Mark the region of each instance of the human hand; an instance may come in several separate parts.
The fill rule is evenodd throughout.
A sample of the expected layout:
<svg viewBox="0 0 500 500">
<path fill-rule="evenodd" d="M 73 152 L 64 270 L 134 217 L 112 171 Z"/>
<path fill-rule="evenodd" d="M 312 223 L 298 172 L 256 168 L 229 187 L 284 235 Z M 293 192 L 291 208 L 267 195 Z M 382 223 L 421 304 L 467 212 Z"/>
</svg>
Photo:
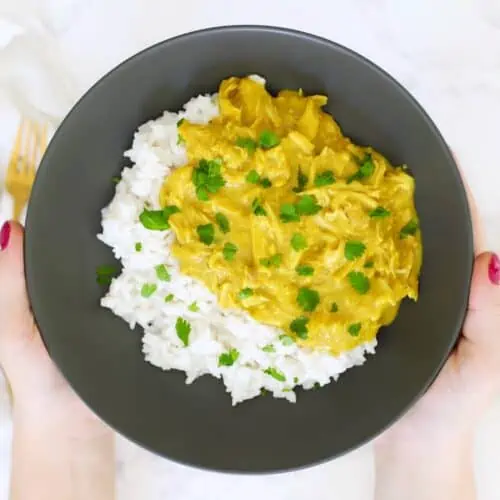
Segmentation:
<svg viewBox="0 0 500 500">
<path fill-rule="evenodd" d="M 114 495 L 114 437 L 112 431 L 91 412 L 68 385 L 51 360 L 46 350 L 31 313 L 25 286 L 23 259 L 23 228 L 19 225 L 10 221 L 4 225 L 0 233 L 0 362 L 12 390 L 14 433 L 12 469 L 12 486 L 11 499 L 16 500 L 32 499 L 49 500 L 86 498 L 110 500 Z"/>
<path fill-rule="evenodd" d="M 375 441 L 375 452 L 377 475 L 377 498 L 389 499 L 393 498 L 453 498 L 457 500 L 474 497 L 472 465 L 473 438 L 475 427 L 500 390 L 500 261 L 497 255 L 489 252 L 482 252 L 482 228 L 473 199 L 469 192 L 469 201 L 473 218 L 476 257 L 474 267 L 467 315 L 459 340 L 444 367 L 428 391 L 403 418 Z M 407 490 L 402 493 L 403 486 L 398 485 L 398 477 L 412 487 L 414 496 Z"/>
</svg>

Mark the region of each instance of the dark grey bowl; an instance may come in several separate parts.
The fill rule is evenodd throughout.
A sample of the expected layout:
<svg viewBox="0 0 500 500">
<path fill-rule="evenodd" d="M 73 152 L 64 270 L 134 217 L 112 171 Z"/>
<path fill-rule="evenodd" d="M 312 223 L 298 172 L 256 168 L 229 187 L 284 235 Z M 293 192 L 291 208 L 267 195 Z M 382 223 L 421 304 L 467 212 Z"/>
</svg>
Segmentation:
<svg viewBox="0 0 500 500">
<path fill-rule="evenodd" d="M 335 457 L 373 438 L 405 412 L 427 389 L 454 345 L 462 325 L 467 303 L 473 258 L 471 221 L 464 188 L 450 151 L 434 124 L 415 100 L 385 72 L 357 54 L 332 42 L 302 33 L 270 27 L 238 26 L 195 32 L 163 42 L 131 58 L 103 78 L 77 104 L 60 127 L 45 156 L 34 187 L 28 213 L 25 250 L 28 290 L 33 310 L 50 355 L 78 394 L 104 421 L 139 444 L 166 457 L 195 466 L 226 471 L 263 472 L 302 467 Z M 317 391 L 300 392 L 296 405 L 266 397 L 233 407 L 220 382 L 207 376 L 187 387 L 182 373 L 161 371 L 144 362 L 141 352 L 141 330 L 130 331 L 124 322 L 98 306 L 102 291 L 95 281 L 95 267 L 113 261 L 110 251 L 95 238 L 100 229 L 100 209 L 109 202 L 114 192 L 111 180 L 125 165 L 122 154 L 130 146 L 136 126 L 159 115 L 164 109 L 175 110 L 195 94 L 215 91 L 222 78 L 251 73 L 265 75 L 272 90 L 302 87 L 306 93 L 323 93 L 330 97 L 328 108 L 348 135 L 383 152 L 395 164 L 408 163 L 416 179 L 416 204 L 420 216 L 424 247 L 424 262 L 421 280 L 421 297 L 417 304 L 405 302 L 395 323 L 380 333 L 378 352 L 364 366 L 350 370 L 337 382 Z"/>
</svg>

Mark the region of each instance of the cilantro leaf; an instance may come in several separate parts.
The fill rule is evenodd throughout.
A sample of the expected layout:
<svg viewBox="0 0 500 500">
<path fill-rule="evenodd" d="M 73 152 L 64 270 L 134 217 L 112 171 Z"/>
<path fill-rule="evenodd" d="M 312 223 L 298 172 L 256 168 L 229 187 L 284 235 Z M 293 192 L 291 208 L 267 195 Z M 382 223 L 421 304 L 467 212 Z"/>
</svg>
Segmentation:
<svg viewBox="0 0 500 500">
<path fill-rule="evenodd" d="M 369 268 L 373 268 L 374 266 L 374 262 L 371 260 L 367 260 L 369 261 L 366 261 L 363 267 L 368 269 Z"/>
<path fill-rule="evenodd" d="M 167 282 L 171 280 L 171 277 L 165 265 L 164 264 L 160 264 L 155 267 L 156 275 L 159 280 Z"/>
<path fill-rule="evenodd" d="M 253 291 L 251 288 L 247 287 L 245 288 L 244 288 L 239 292 L 238 297 L 241 299 L 245 299 L 252 296 L 254 292 Z"/>
<path fill-rule="evenodd" d="M 285 203 L 280 206 L 280 220 L 284 223 L 296 222 L 300 220 L 297 210 L 296 206 L 290 203 Z"/>
<path fill-rule="evenodd" d="M 114 184 L 118 184 L 121 180 L 121 177 L 119 176 L 114 176 L 113 178 L 112 176 L 112 181 Z"/>
<path fill-rule="evenodd" d="M 182 318 L 178 316 L 175 326 L 176 332 L 178 337 L 186 347 L 189 343 L 189 336 L 191 332 L 191 326 L 189 322 Z"/>
<path fill-rule="evenodd" d="M 289 346 L 294 344 L 295 342 L 293 338 L 288 335 L 284 335 L 284 334 L 279 336 L 279 340 L 281 341 L 284 346 Z"/>
<path fill-rule="evenodd" d="M 220 188 L 224 187 L 226 183 L 221 174 L 221 170 L 222 160 L 218 159 L 210 160 L 201 159 L 195 169 L 193 169 L 192 178 L 192 182 L 195 186 L 198 199 L 202 201 L 208 201 L 209 198 L 208 193 L 216 193 Z"/>
<path fill-rule="evenodd" d="M 270 367 L 265 370 L 264 369 L 264 373 L 279 381 L 280 382 L 285 382 L 286 378 L 283 373 L 276 369 L 272 367 Z"/>
<path fill-rule="evenodd" d="M 338 312 L 338 306 L 336 302 L 333 302 L 331 306 L 330 312 L 334 313 Z"/>
<path fill-rule="evenodd" d="M 302 234 L 298 233 L 294 233 L 292 236 L 291 241 L 291 245 L 294 250 L 298 252 L 307 248 L 307 241 L 305 237 Z"/>
<path fill-rule="evenodd" d="M 391 215 L 391 212 L 383 207 L 379 206 L 373 210 L 369 212 L 369 216 L 372 218 L 383 218 L 387 217 Z"/>
<path fill-rule="evenodd" d="M 348 328 L 348 332 L 351 336 L 356 337 L 358 336 L 361 329 L 361 323 L 353 323 L 355 324 L 350 324 Z"/>
<path fill-rule="evenodd" d="M 185 120 L 186 119 L 182 118 L 178 120 L 176 124 L 177 127 L 180 127 Z"/>
<path fill-rule="evenodd" d="M 227 234 L 230 230 L 230 224 L 228 219 L 225 215 L 220 212 L 216 212 L 215 219 L 218 226 L 222 233 Z"/>
<path fill-rule="evenodd" d="M 348 278 L 351 285 L 359 294 L 366 294 L 370 288 L 370 284 L 369 280 L 365 274 L 361 272 L 352 271 L 348 274 Z"/>
<path fill-rule="evenodd" d="M 344 254 L 346 259 L 352 261 L 362 256 L 366 249 L 366 245 L 360 241 L 355 240 L 351 240 L 346 242 L 344 249 Z"/>
<path fill-rule="evenodd" d="M 270 149 L 280 144 L 280 139 L 277 134 L 269 130 L 265 130 L 260 133 L 258 144 L 261 148 L 266 149 Z"/>
<path fill-rule="evenodd" d="M 298 175 L 298 180 L 297 187 L 293 188 L 294 193 L 299 193 L 303 191 L 308 181 L 308 177 L 304 174 L 302 173 L 300 169 L 299 168 Z"/>
<path fill-rule="evenodd" d="M 192 312 L 199 312 L 199 306 L 198 306 L 196 301 L 195 301 L 188 306 L 188 310 Z"/>
<path fill-rule="evenodd" d="M 366 154 L 365 158 L 363 159 L 359 168 L 357 172 L 349 177 L 348 176 L 347 183 L 349 184 L 356 180 L 361 180 L 365 178 L 369 177 L 374 173 L 375 167 L 371 154 Z"/>
<path fill-rule="evenodd" d="M 173 301 L 174 297 L 174 295 L 173 294 L 169 294 L 165 296 L 164 301 L 165 302 L 167 303 Z"/>
<path fill-rule="evenodd" d="M 400 231 L 400 239 L 405 239 L 409 236 L 414 236 L 419 228 L 419 224 L 417 220 L 415 219 L 411 219 Z"/>
<path fill-rule="evenodd" d="M 214 235 L 215 233 L 213 224 L 209 223 L 210 224 L 201 225 L 197 226 L 196 230 L 198 235 L 201 242 L 208 246 L 212 244 L 214 240 Z"/>
<path fill-rule="evenodd" d="M 262 352 L 263 351 L 267 353 L 274 353 L 276 351 L 274 346 L 272 344 L 268 344 L 262 348 Z"/>
<path fill-rule="evenodd" d="M 308 338 L 308 330 L 307 325 L 309 321 L 309 318 L 302 316 L 295 319 L 290 323 L 290 330 L 294 333 L 300 338 L 304 340 Z"/>
<path fill-rule="evenodd" d="M 253 184 L 258 184 L 260 180 L 260 176 L 256 170 L 254 169 L 253 169 L 249 171 L 246 177 L 246 182 Z"/>
<path fill-rule="evenodd" d="M 224 246 L 222 251 L 224 259 L 229 262 L 230 261 L 234 260 L 236 254 L 238 249 L 237 246 L 232 243 L 228 242 L 224 244 Z"/>
<path fill-rule="evenodd" d="M 304 265 L 297 265 L 295 269 L 298 275 L 301 276 L 312 276 L 314 273 L 314 269 L 312 266 Z"/>
<path fill-rule="evenodd" d="M 254 153 L 257 148 L 257 143 L 253 139 L 244 137 L 238 137 L 235 142 L 235 144 L 239 147 L 246 149 L 250 155 L 251 154 Z"/>
<path fill-rule="evenodd" d="M 316 176 L 314 181 L 314 185 L 317 187 L 321 187 L 325 186 L 330 185 L 336 182 L 334 175 L 332 171 L 327 170 Z"/>
<path fill-rule="evenodd" d="M 261 203 L 261 201 L 257 198 L 255 198 L 252 203 L 252 212 L 257 216 L 266 216 L 267 214 L 266 210 L 264 208 Z"/>
<path fill-rule="evenodd" d="M 307 287 L 300 287 L 297 297 L 297 303 L 304 311 L 309 312 L 314 312 L 320 301 L 319 293 L 316 291 Z"/>
<path fill-rule="evenodd" d="M 260 179 L 259 183 L 263 188 L 267 189 L 273 186 L 269 178 L 265 177 L 267 178 L 261 178 L 261 181 Z"/>
<path fill-rule="evenodd" d="M 153 283 L 144 283 L 141 289 L 141 296 L 144 298 L 148 298 L 152 296 L 155 292 L 157 289 L 157 285 Z"/>
<path fill-rule="evenodd" d="M 161 231 L 171 228 L 166 217 L 163 210 L 152 210 L 144 209 L 142 213 L 139 215 L 139 219 L 142 224 L 145 228 L 150 230 Z"/>
<path fill-rule="evenodd" d="M 318 205 L 316 197 L 312 195 L 303 195 L 299 200 L 296 205 L 296 210 L 299 215 L 314 215 L 321 210 L 321 206 Z"/>
<path fill-rule="evenodd" d="M 140 242 L 136 242 L 135 245 L 135 251 L 137 252 L 141 252 L 142 250 L 142 243 Z"/>
<path fill-rule="evenodd" d="M 219 356 L 219 360 L 218 362 L 219 366 L 231 366 L 236 362 L 240 355 L 239 351 L 233 348 L 226 353 L 224 353 Z"/>
<path fill-rule="evenodd" d="M 96 280 L 99 285 L 106 286 L 110 284 L 113 278 L 117 276 L 119 271 L 116 267 L 108 265 L 101 265 L 96 270 Z"/>
<path fill-rule="evenodd" d="M 177 145 L 181 145 L 181 144 L 185 143 L 185 140 L 183 136 L 180 133 L 178 134 Z"/>
<path fill-rule="evenodd" d="M 173 205 L 169 205 L 165 207 L 164 208 L 163 210 L 165 218 L 168 222 L 170 216 L 180 212 L 181 211 L 177 206 Z"/>
<path fill-rule="evenodd" d="M 263 266 L 268 268 L 273 267 L 277 268 L 281 265 L 282 261 L 282 255 L 280 254 L 274 254 L 274 255 L 268 258 L 261 258 L 259 262 Z"/>
</svg>

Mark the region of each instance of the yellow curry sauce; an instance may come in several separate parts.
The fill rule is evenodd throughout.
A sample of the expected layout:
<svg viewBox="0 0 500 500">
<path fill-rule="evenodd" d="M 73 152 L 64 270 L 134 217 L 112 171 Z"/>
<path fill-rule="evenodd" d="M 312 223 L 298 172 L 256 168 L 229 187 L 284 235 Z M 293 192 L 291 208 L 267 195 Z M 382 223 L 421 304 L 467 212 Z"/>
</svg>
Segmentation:
<svg viewBox="0 0 500 500">
<path fill-rule="evenodd" d="M 414 179 L 401 168 L 393 168 L 386 159 L 371 148 L 354 145 L 342 132 L 331 116 L 321 110 L 328 98 L 320 95 L 306 97 L 300 92 L 285 90 L 273 98 L 261 84 L 249 78 L 229 78 L 221 83 L 218 96 L 220 115 L 203 126 L 183 120 L 178 124 L 179 138 L 187 148 L 188 162 L 167 177 L 160 195 L 162 207 L 172 207 L 169 221 L 176 238 L 172 249 L 183 273 L 202 281 L 217 296 L 221 307 L 243 309 L 260 322 L 280 328 L 301 345 L 338 354 L 374 338 L 380 327 L 392 322 L 404 296 L 417 300 L 419 271 L 421 264 L 421 242 L 414 202 Z"/>
</svg>

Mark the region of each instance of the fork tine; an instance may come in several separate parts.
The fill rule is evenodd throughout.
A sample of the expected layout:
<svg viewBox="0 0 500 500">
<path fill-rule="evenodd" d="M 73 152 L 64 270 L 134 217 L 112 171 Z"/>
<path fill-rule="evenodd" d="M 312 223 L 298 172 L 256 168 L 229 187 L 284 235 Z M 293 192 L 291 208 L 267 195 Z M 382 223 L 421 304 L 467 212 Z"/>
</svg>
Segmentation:
<svg viewBox="0 0 500 500">
<path fill-rule="evenodd" d="M 8 168 L 8 172 L 17 171 L 19 166 L 20 156 L 23 140 L 25 125 L 25 120 L 26 119 L 22 118 L 19 124 L 14 145 L 10 156 Z"/>
</svg>

